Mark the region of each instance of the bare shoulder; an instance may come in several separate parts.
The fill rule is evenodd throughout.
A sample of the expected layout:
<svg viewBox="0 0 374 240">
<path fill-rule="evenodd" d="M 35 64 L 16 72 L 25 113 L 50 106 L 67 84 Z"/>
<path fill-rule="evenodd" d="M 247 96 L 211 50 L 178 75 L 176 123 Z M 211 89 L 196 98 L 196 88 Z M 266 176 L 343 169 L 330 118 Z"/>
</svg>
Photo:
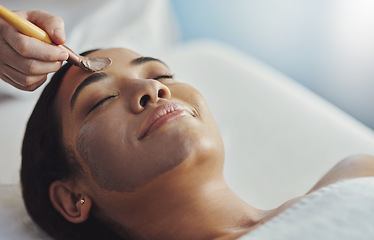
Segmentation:
<svg viewBox="0 0 374 240">
<path fill-rule="evenodd" d="M 320 188 L 337 182 L 342 180 L 354 178 L 367 177 L 374 176 L 374 157 L 369 155 L 355 155 L 346 158 L 337 163 L 330 171 L 323 176 L 320 180 L 308 193 L 312 192 Z"/>
</svg>

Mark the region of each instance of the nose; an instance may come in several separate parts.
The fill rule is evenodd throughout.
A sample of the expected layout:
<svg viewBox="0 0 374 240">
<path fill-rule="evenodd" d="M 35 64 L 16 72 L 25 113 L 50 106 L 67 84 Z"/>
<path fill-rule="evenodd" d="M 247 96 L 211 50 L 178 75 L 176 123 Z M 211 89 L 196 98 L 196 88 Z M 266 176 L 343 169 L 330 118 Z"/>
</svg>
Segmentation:
<svg viewBox="0 0 374 240">
<path fill-rule="evenodd" d="M 168 87 L 156 80 L 150 79 L 141 79 L 136 81 L 136 87 L 133 88 L 132 96 L 130 101 L 131 109 L 134 113 L 139 113 L 145 108 L 147 104 L 151 103 L 155 103 L 162 99 L 171 99 L 171 93 Z"/>
</svg>

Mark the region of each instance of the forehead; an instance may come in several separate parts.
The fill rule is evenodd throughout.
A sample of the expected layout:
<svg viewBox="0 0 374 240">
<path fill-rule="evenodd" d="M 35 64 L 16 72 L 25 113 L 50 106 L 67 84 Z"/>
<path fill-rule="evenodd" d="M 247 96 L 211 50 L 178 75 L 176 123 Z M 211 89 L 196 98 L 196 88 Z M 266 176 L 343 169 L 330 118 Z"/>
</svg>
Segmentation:
<svg viewBox="0 0 374 240">
<path fill-rule="evenodd" d="M 119 67 L 124 68 L 124 66 L 129 65 L 132 60 L 141 56 L 134 52 L 127 49 L 119 48 L 115 48 L 117 49 L 112 49 L 98 50 L 91 53 L 86 56 L 92 58 L 99 58 L 103 57 L 105 58 L 109 57 L 112 61 L 112 65 L 103 70 L 105 72 L 113 72 L 117 71 Z M 93 73 L 88 71 L 83 70 L 76 66 L 72 66 L 65 75 L 63 79 L 63 83 L 72 81 L 77 84 L 81 81 L 86 78 Z"/>
</svg>

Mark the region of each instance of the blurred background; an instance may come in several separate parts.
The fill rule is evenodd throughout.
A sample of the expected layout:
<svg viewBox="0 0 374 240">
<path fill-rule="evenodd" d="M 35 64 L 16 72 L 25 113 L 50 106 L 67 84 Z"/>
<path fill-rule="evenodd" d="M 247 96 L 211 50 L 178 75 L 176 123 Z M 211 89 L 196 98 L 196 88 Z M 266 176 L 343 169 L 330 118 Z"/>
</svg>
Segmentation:
<svg viewBox="0 0 374 240">
<path fill-rule="evenodd" d="M 374 11 L 374 0 L 368 0 L 225 0 L 190 0 L 186 1 L 172 0 L 181 27 L 182 41 L 189 41 L 202 38 L 213 38 L 233 46 L 255 57 L 292 78 L 370 127 L 374 129 Z"/>
</svg>

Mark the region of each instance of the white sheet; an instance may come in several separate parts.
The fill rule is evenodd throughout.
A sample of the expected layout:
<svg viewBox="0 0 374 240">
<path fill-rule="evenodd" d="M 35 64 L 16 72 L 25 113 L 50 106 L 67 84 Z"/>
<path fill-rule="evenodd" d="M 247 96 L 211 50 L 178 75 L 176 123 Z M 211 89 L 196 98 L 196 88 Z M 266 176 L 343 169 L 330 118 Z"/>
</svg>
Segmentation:
<svg viewBox="0 0 374 240">
<path fill-rule="evenodd" d="M 313 193 L 293 206 L 271 220 L 239 240 L 313 240 L 319 239 L 328 240 L 374 240 L 374 177 L 369 177 L 343 181 L 323 188 Z"/>
</svg>

